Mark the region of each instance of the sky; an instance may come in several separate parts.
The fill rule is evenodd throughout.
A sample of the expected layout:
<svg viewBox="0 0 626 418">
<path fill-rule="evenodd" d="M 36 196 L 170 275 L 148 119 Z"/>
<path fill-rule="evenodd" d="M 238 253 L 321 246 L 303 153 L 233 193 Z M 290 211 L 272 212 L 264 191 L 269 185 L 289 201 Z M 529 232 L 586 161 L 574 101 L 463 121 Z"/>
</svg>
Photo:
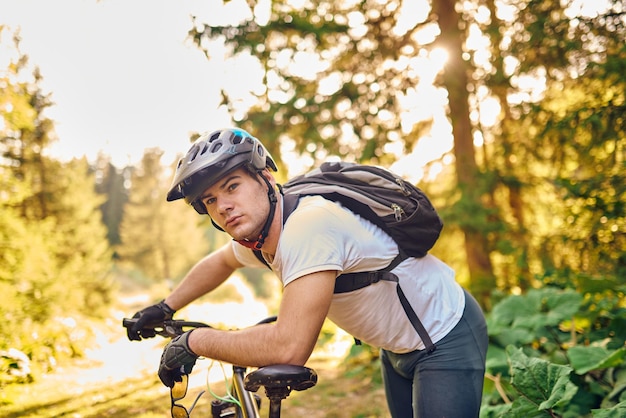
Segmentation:
<svg viewBox="0 0 626 418">
<path fill-rule="evenodd" d="M 218 110 L 218 92 L 216 79 L 225 76 L 226 69 L 218 63 L 208 61 L 202 51 L 194 47 L 186 37 L 191 25 L 190 15 L 200 16 L 205 21 L 215 14 L 216 2 L 209 0 L 39 0 L 0 0 L 0 23 L 20 31 L 22 53 L 28 55 L 30 64 L 39 66 L 44 79 L 42 85 L 44 93 L 50 93 L 54 105 L 46 113 L 54 122 L 58 138 L 49 153 L 64 160 L 85 155 L 92 162 L 100 151 L 110 155 L 114 164 L 121 166 L 139 161 L 146 147 L 159 147 L 165 151 L 163 163 L 173 162 L 176 155 L 187 151 L 190 133 L 217 129 L 232 124 L 225 112 Z"/>
</svg>

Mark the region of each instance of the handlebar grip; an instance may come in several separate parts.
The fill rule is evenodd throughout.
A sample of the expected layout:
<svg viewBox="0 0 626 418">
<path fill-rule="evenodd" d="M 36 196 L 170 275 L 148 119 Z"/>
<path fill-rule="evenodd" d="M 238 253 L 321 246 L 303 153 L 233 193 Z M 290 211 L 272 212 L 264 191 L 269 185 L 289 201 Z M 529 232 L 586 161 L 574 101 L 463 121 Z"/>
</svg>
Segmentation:
<svg viewBox="0 0 626 418">
<path fill-rule="evenodd" d="M 143 325 L 139 332 L 143 338 L 150 338 L 159 335 L 172 338 L 173 337 L 171 333 L 167 333 L 164 326 L 163 322 L 151 322 Z M 128 329 L 130 333 L 130 331 L 139 322 L 139 318 L 123 318 L 122 324 L 124 328 Z"/>
<path fill-rule="evenodd" d="M 137 321 L 137 319 L 135 318 L 124 318 L 123 321 L 123 327 L 127 328 L 131 328 Z"/>
</svg>

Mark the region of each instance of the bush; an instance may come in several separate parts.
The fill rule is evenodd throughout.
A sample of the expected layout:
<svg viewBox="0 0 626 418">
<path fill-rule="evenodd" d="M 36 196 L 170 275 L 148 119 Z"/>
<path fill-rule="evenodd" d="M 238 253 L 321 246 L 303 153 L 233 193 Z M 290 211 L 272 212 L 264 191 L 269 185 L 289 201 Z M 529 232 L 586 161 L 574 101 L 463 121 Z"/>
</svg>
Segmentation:
<svg viewBox="0 0 626 418">
<path fill-rule="evenodd" d="M 487 373 L 481 417 L 626 417 L 626 315 L 624 289 L 599 289 L 593 292 L 579 292 L 574 290 L 548 287 L 529 291 L 526 295 L 508 297 L 499 302 L 488 317 L 490 344 L 487 361 Z"/>
</svg>

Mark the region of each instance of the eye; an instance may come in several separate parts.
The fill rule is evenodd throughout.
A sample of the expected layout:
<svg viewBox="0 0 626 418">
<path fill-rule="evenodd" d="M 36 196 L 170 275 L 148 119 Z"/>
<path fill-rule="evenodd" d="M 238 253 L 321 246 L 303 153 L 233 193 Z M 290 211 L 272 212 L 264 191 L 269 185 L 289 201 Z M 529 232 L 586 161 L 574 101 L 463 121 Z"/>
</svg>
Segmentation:
<svg viewBox="0 0 626 418">
<path fill-rule="evenodd" d="M 205 206 L 207 206 L 216 202 L 216 198 L 214 197 L 209 197 L 205 199 L 204 198 L 204 202 Z"/>
</svg>

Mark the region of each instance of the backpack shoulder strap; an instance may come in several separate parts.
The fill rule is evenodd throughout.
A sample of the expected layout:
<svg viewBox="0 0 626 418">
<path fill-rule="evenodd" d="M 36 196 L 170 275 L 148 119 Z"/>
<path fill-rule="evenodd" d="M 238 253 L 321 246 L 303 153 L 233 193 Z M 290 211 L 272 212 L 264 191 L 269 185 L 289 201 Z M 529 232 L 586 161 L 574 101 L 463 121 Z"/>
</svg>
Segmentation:
<svg viewBox="0 0 626 418">
<path fill-rule="evenodd" d="M 296 194 L 282 194 L 283 200 L 283 226 L 290 215 L 296 208 L 299 202 L 300 195 Z M 257 259 L 265 265 L 271 270 L 270 264 L 266 261 L 262 255 L 261 250 L 252 250 Z M 282 187 L 281 190 L 282 193 Z"/>
<path fill-rule="evenodd" d="M 408 257 L 400 248 L 400 253 L 396 257 L 387 267 L 377 271 L 349 273 L 343 274 L 337 277 L 335 284 L 334 293 L 345 293 L 360 289 L 382 280 L 396 282 L 396 290 L 401 304 L 413 327 L 422 340 L 425 345 L 427 354 L 430 354 L 436 350 L 436 346 L 432 341 L 428 333 L 406 297 L 400 286 L 399 279 L 396 274 L 390 272 Z M 361 341 L 355 339 L 359 346 Z"/>
<path fill-rule="evenodd" d="M 253 250 L 253 252 L 257 259 L 263 263 L 267 268 L 271 270 L 271 268 L 269 264 L 264 258 L 262 255 L 261 250 Z"/>
</svg>

